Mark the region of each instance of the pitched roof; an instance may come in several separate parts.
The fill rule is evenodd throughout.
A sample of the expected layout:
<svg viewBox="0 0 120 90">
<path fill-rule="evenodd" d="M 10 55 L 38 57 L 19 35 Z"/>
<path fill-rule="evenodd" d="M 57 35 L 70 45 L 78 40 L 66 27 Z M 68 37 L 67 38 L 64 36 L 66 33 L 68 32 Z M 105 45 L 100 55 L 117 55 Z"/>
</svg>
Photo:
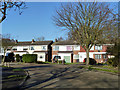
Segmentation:
<svg viewBox="0 0 120 90">
<path fill-rule="evenodd" d="M 70 40 L 64 40 L 66 41 L 62 41 L 54 42 L 53 45 L 80 45 L 74 41 Z"/>
<path fill-rule="evenodd" d="M 23 42 L 19 42 L 14 44 L 18 46 L 21 45 L 19 46 L 30 45 L 48 45 L 52 43 L 54 41 L 36 41 L 32 43 L 31 41 L 25 41 Z"/>
</svg>

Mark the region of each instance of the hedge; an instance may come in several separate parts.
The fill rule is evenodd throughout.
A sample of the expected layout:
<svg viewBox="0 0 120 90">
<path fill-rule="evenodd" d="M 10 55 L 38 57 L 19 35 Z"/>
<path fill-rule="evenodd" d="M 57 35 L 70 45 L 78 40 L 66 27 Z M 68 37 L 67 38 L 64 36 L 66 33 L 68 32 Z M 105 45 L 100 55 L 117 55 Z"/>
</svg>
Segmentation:
<svg viewBox="0 0 120 90">
<path fill-rule="evenodd" d="M 37 61 L 37 54 L 24 54 L 22 57 L 23 62 L 28 63 L 36 63 Z"/>
</svg>

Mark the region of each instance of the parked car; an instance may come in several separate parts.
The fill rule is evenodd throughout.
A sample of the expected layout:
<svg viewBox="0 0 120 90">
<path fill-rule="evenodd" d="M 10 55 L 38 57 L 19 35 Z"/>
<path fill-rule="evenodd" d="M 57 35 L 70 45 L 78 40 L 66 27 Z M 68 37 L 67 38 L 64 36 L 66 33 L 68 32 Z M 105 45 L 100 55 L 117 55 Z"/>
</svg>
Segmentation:
<svg viewBox="0 0 120 90">
<path fill-rule="evenodd" d="M 89 64 L 92 65 L 96 64 L 96 60 L 92 58 L 89 58 Z M 83 62 L 86 63 L 87 58 L 84 58 Z"/>
<path fill-rule="evenodd" d="M 53 58 L 53 62 L 56 63 L 58 62 L 59 59 L 60 61 L 61 57 L 60 56 L 56 56 Z"/>
</svg>

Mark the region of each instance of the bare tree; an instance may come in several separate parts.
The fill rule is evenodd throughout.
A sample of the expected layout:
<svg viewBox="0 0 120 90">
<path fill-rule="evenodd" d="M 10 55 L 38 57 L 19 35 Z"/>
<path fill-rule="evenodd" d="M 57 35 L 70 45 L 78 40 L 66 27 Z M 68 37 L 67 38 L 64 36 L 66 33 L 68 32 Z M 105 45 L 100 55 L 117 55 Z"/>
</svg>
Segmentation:
<svg viewBox="0 0 120 90">
<path fill-rule="evenodd" d="M 19 14 L 21 14 L 23 12 L 20 10 L 26 8 L 25 2 L 23 2 L 19 0 L 0 0 L 0 15 L 1 13 L 0 23 L 4 20 L 5 20 L 7 14 L 7 10 L 11 10 L 9 9 L 14 8 L 14 10 L 18 10 L 17 9 L 19 10 Z"/>
<path fill-rule="evenodd" d="M 8 48 L 11 49 L 14 45 L 15 43 L 13 39 L 11 39 L 9 34 L 7 34 L 3 36 L 2 37 L 1 41 L 2 39 L 2 48 L 0 49 L 3 49 L 4 55 L 3 56 L 2 63 L 4 66 L 5 59 L 5 55 Z"/>
<path fill-rule="evenodd" d="M 45 37 L 43 36 L 39 37 L 35 38 L 34 36 L 35 41 L 44 41 L 45 39 Z"/>
<path fill-rule="evenodd" d="M 89 62 L 89 52 L 92 46 L 98 43 L 103 43 L 103 41 L 107 38 L 107 34 L 109 33 L 106 33 L 111 31 L 111 29 L 110 27 L 108 32 L 108 27 L 113 26 L 116 24 L 117 18 L 116 14 L 115 14 L 113 9 L 108 7 L 110 6 L 106 3 L 90 2 L 89 3 L 83 2 L 78 2 L 76 3 L 70 3 L 66 5 L 61 5 L 61 8 L 58 10 L 56 10 L 56 14 L 53 18 L 54 23 L 59 27 L 61 27 L 63 29 L 69 30 L 69 32 L 70 38 L 74 40 L 78 43 L 85 49 L 86 53 L 87 61 L 86 63 L 88 66 Z"/>
</svg>

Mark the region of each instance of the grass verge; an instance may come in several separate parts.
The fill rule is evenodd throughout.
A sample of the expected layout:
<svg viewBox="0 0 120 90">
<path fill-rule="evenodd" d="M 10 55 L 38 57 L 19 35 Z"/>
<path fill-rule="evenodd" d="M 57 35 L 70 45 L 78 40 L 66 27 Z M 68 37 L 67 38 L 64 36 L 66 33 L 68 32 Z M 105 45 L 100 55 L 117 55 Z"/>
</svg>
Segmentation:
<svg viewBox="0 0 120 90">
<path fill-rule="evenodd" d="M 26 77 L 26 75 L 11 75 L 7 77 L 8 79 L 13 78 L 17 79 L 21 79 Z"/>
<path fill-rule="evenodd" d="M 98 68 L 91 66 L 93 65 L 88 65 L 90 66 L 81 66 L 77 67 L 82 69 L 83 68 L 90 70 L 94 70 L 103 71 L 115 73 L 119 73 L 119 71 L 118 70 L 114 70 L 106 69 L 99 67 L 101 68 L 97 67 Z M 111 66 L 111 68 L 112 68 L 112 67 Z"/>
<path fill-rule="evenodd" d="M 14 69 L 11 71 L 25 71 L 22 69 Z"/>
</svg>

